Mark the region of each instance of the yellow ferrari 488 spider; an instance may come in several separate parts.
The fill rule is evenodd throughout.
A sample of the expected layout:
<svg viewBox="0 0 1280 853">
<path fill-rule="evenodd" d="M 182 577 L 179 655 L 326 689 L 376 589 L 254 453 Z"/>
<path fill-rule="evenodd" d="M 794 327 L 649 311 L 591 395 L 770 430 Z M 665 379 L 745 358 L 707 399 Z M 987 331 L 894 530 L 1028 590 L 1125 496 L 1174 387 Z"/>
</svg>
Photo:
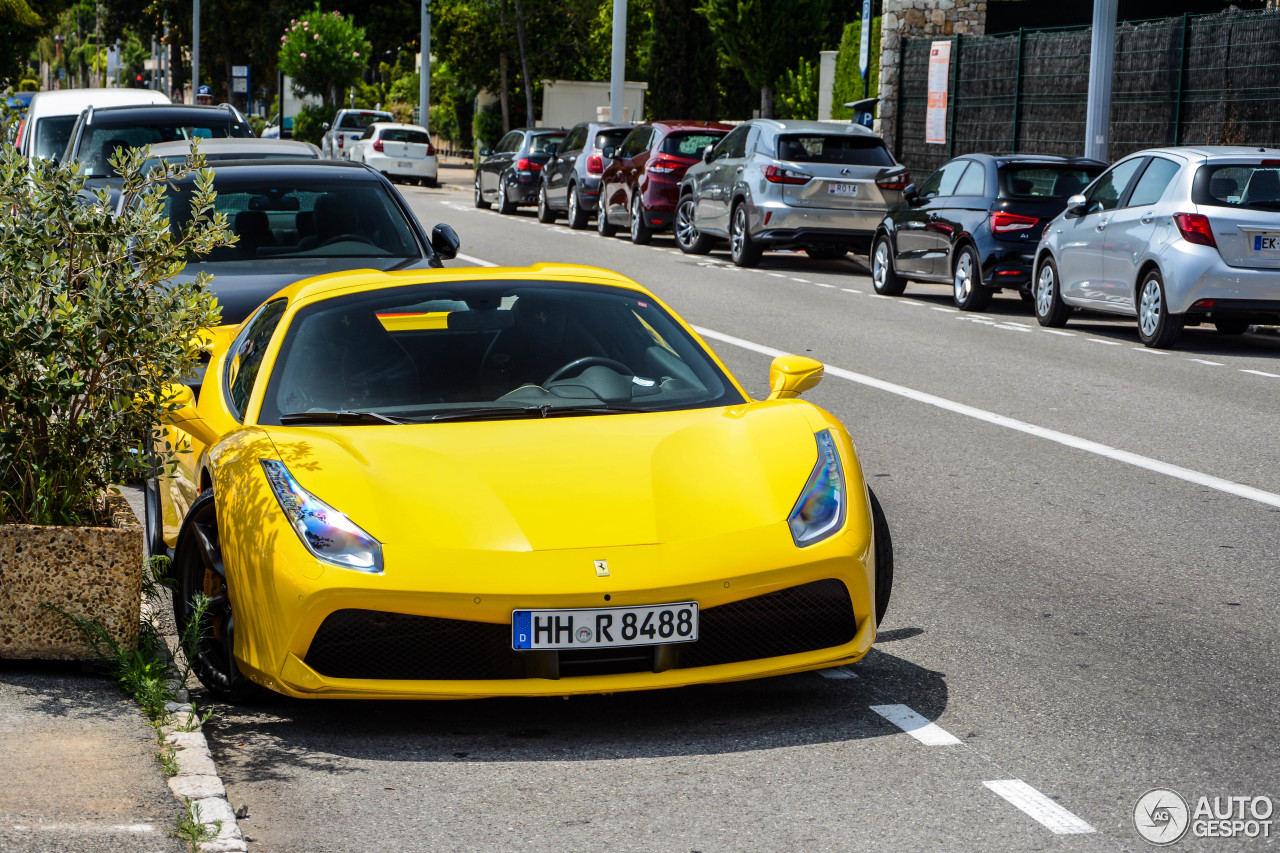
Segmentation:
<svg viewBox="0 0 1280 853">
<path fill-rule="evenodd" d="M 201 629 L 195 673 L 216 696 L 234 701 L 261 686 L 294 697 L 446 698 L 615 692 L 754 678 L 852 663 L 868 652 L 891 592 L 892 553 L 887 523 L 864 479 L 848 432 L 829 413 L 796 397 L 821 379 L 821 363 L 795 355 L 773 361 L 768 399 L 752 400 L 690 327 L 641 286 L 615 273 L 584 267 L 541 265 L 527 268 L 341 273 L 297 283 L 268 300 L 239 327 L 215 330 L 207 372 L 198 390 L 175 386 L 179 402 L 161 438 L 177 451 L 174 465 L 148 485 L 148 534 L 153 550 L 172 550 L 177 622 Z"/>
</svg>

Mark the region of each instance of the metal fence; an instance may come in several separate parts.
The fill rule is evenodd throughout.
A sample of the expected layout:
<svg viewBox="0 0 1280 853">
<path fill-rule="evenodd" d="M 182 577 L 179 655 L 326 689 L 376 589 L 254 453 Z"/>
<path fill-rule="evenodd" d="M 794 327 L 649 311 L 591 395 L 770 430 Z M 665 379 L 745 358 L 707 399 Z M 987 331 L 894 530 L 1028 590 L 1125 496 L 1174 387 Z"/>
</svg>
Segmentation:
<svg viewBox="0 0 1280 853">
<path fill-rule="evenodd" d="M 901 98 L 897 115 L 895 155 L 921 177 L 952 157 L 967 152 L 1083 155 L 1090 47 L 1090 27 L 1016 32 L 1001 36 L 966 36 L 904 40 L 902 51 Z M 1113 160 L 1145 148 L 1179 144 L 1228 144 L 1273 145 L 1280 143 L 1280 12 L 1234 12 L 1126 23 L 1117 27 L 1109 148 Z M 953 41 L 946 144 L 924 142 L 930 43 L 941 40 Z"/>
</svg>

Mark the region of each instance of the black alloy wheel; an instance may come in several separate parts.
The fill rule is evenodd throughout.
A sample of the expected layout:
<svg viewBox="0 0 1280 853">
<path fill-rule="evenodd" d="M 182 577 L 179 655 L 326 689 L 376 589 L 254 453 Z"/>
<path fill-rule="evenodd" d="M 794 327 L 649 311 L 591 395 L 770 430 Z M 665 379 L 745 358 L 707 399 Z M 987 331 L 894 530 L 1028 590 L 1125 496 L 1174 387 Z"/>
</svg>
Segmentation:
<svg viewBox="0 0 1280 853">
<path fill-rule="evenodd" d="M 555 211 L 550 208 L 545 181 L 539 183 L 537 211 L 537 217 L 539 221 L 544 224 L 550 224 L 554 223 L 557 217 Z"/>
<path fill-rule="evenodd" d="M 692 195 L 686 194 L 680 201 L 676 213 L 674 227 L 675 236 L 677 244 L 685 254 L 702 255 L 709 253 L 714 243 L 714 238 L 699 232 L 695 224 L 695 213 L 696 205 Z"/>
<path fill-rule="evenodd" d="M 175 582 L 173 599 L 175 619 L 181 638 L 195 637 L 195 650 L 191 661 L 192 669 L 202 684 L 220 700 L 237 702 L 249 699 L 262 690 L 239 671 L 233 655 L 235 625 L 220 544 L 217 516 L 213 490 L 209 489 L 202 493 L 192 505 L 182 526 L 174 553 L 172 572 Z M 197 613 L 196 599 L 200 594 L 209 599 L 202 614 Z"/>
<path fill-rule="evenodd" d="M 474 206 L 479 209 L 490 209 L 491 203 L 485 200 L 482 194 L 480 173 L 477 170 L 474 186 Z"/>
<path fill-rule="evenodd" d="M 1036 274 L 1034 286 L 1034 307 L 1037 320 L 1041 326 L 1055 328 L 1065 326 L 1071 311 L 1070 307 L 1063 302 L 1060 291 L 1060 277 L 1054 258 L 1046 256 L 1042 262 Z"/>
<path fill-rule="evenodd" d="M 640 194 L 637 192 L 633 197 L 630 220 L 630 238 L 632 243 L 638 245 L 646 245 L 650 243 L 654 232 L 645 224 L 643 206 Z"/>
<path fill-rule="evenodd" d="M 876 240 L 872 255 L 872 272 L 873 288 L 878 295 L 893 296 L 901 295 L 905 289 L 908 280 L 895 273 L 893 265 L 893 252 L 891 244 L 887 235 L 883 235 Z"/>
<path fill-rule="evenodd" d="M 568 192 L 568 209 L 567 218 L 569 227 L 574 230 L 581 230 L 586 227 L 589 217 L 582 207 L 576 184 L 570 184 Z"/>
</svg>

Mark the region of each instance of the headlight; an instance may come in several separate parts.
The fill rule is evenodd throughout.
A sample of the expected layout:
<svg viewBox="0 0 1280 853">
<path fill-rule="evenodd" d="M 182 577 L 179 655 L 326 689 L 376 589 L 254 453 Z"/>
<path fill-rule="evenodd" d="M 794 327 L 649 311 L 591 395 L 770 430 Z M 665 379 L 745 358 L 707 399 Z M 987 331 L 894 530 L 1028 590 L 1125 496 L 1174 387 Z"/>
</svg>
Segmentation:
<svg viewBox="0 0 1280 853">
<path fill-rule="evenodd" d="M 343 514 L 302 488 L 281 461 L 260 459 L 267 479 L 281 507 L 296 533 L 309 551 L 321 560 L 340 567 L 371 573 L 382 573 L 382 555 L 381 544 Z"/>
<path fill-rule="evenodd" d="M 819 453 L 817 462 L 788 520 L 793 538 L 797 546 L 802 547 L 816 542 L 830 535 L 840 528 L 844 520 L 846 511 L 846 490 L 840 458 L 829 430 L 823 430 L 815 435 Z"/>
</svg>

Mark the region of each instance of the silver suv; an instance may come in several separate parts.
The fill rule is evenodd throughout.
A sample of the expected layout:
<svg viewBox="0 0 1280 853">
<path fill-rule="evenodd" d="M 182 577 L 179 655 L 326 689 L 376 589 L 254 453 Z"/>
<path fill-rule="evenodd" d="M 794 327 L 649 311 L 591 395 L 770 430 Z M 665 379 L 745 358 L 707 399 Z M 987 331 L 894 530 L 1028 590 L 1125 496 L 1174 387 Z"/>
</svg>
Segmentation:
<svg viewBox="0 0 1280 853">
<path fill-rule="evenodd" d="M 755 267 L 765 249 L 804 249 L 814 259 L 828 260 L 843 257 L 848 250 L 865 253 L 886 211 L 898 203 L 910 177 L 877 135 L 860 126 L 819 122 L 754 119 L 737 127 L 717 144 L 704 150 L 703 162 L 690 167 L 683 180 L 675 223 L 676 242 L 685 253 L 706 254 L 718 238 L 729 240 L 731 257 L 738 266 Z"/>
<path fill-rule="evenodd" d="M 1185 327 L 1211 321 L 1222 334 L 1241 334 L 1253 323 L 1280 324 L 1280 151 L 1249 147 L 1205 146 L 1151 149 L 1120 160 L 1079 195 L 1070 197 L 1067 209 L 1048 224 L 1037 251 L 1034 290 L 1036 317 L 1043 326 L 1063 326 L 1075 307 L 1137 317 L 1139 337 L 1149 347 L 1170 347 Z"/>
</svg>

